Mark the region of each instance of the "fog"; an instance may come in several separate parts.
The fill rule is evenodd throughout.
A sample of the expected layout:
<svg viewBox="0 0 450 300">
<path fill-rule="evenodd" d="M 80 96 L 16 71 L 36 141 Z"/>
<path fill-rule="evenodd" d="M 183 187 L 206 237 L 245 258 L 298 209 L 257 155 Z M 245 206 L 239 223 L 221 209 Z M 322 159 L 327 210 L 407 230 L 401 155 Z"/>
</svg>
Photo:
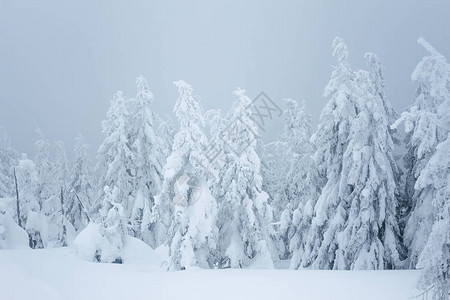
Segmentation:
<svg viewBox="0 0 450 300">
<path fill-rule="evenodd" d="M 422 35 L 440 52 L 450 59 L 450 1 L 322 1 L 47 1 L 26 1 L 0 0 L 0 122 L 9 132 L 14 148 L 21 152 L 34 153 L 33 144 L 37 137 L 34 129 L 39 126 L 50 140 L 61 140 L 66 143 L 68 152 L 72 152 L 73 140 L 78 131 L 83 134 L 95 153 L 103 138 L 100 123 L 105 118 L 110 99 L 117 90 L 122 90 L 129 98 L 135 94 L 135 78 L 140 75 L 146 76 L 155 97 L 154 110 L 160 114 L 170 114 L 178 94 L 172 81 L 182 79 L 191 84 L 205 109 L 219 108 L 227 112 L 235 98 L 231 93 L 238 87 L 243 88 L 251 98 L 263 91 L 282 107 L 282 98 L 304 100 L 316 124 L 325 103 L 322 92 L 330 77 L 334 61 L 331 51 L 332 40 L 337 35 L 343 37 L 348 45 L 352 65 L 354 69 L 365 68 L 363 54 L 368 51 L 377 53 L 385 65 L 389 99 L 397 110 L 401 111 L 411 104 L 414 87 L 409 75 L 426 52 L 415 42 Z M 275 140 L 281 131 L 281 120 L 273 120 L 263 136 L 265 141 Z"/>
</svg>

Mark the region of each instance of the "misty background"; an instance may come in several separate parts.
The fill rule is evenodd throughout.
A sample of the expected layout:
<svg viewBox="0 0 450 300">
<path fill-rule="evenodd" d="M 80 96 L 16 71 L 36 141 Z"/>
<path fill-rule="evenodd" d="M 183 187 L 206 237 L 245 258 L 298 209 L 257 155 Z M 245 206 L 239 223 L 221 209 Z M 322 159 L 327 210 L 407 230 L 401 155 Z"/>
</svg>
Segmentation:
<svg viewBox="0 0 450 300">
<path fill-rule="evenodd" d="M 415 41 L 422 35 L 442 54 L 450 59 L 450 1 L 188 1 L 40 1 L 0 0 L 0 123 L 9 131 L 14 149 L 34 155 L 33 144 L 37 138 L 35 128 L 40 126 L 49 140 L 63 140 L 70 158 L 73 147 L 73 139 L 78 131 L 83 134 L 94 155 L 103 139 L 100 122 L 105 119 L 110 99 L 117 90 L 122 90 L 127 97 L 135 96 L 135 78 L 142 74 L 148 81 L 155 98 L 152 109 L 160 115 L 168 114 L 176 121 L 171 112 L 177 98 L 177 91 L 171 82 L 182 79 L 191 84 L 205 109 L 218 108 L 226 112 L 236 98 L 231 93 L 238 87 L 244 88 L 251 99 L 262 90 L 283 108 L 281 99 L 288 98 L 304 101 L 316 125 L 325 102 L 322 93 L 331 76 L 332 66 L 336 63 L 331 52 L 331 42 L 336 35 L 341 36 L 347 42 L 350 53 L 350 61 L 354 69 L 365 68 L 364 52 L 374 52 L 379 55 L 386 69 L 387 93 L 392 104 L 400 112 L 411 104 L 414 88 L 410 75 L 416 65 L 426 53 Z M 262 136 L 265 142 L 275 140 L 282 130 L 281 119 L 271 121 Z"/>
</svg>

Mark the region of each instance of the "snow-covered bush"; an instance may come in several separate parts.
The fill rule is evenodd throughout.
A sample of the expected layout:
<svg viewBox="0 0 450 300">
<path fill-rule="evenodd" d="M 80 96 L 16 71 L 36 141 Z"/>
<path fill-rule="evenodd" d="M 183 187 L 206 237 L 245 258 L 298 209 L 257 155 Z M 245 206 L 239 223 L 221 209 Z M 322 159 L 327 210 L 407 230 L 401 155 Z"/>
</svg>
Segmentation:
<svg viewBox="0 0 450 300">
<path fill-rule="evenodd" d="M 124 209 L 118 201 L 119 189 L 116 187 L 111 188 L 107 186 L 104 189 L 105 197 L 103 201 L 103 205 L 101 210 L 102 220 L 100 224 L 91 223 L 83 230 L 79 233 L 74 242 L 74 244 L 77 249 L 79 257 L 91 261 L 95 261 L 109 263 L 122 263 L 123 260 L 122 255 L 127 236 L 126 229 L 126 224 L 124 218 Z"/>
<path fill-rule="evenodd" d="M 10 198 L 0 198 L 0 249 L 16 249 L 29 248 L 29 240 L 27 232 L 19 226 L 13 219 L 9 211 L 9 207 L 11 207 L 10 202 L 14 202 L 14 200 Z"/>
</svg>

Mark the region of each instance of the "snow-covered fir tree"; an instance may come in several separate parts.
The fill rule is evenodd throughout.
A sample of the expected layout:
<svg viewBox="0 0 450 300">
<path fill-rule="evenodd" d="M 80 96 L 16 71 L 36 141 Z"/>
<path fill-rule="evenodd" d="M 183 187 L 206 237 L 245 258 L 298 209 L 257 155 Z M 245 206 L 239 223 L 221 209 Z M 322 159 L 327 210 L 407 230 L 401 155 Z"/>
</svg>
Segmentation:
<svg viewBox="0 0 450 300">
<path fill-rule="evenodd" d="M 199 103 L 193 98 L 191 86 L 183 81 L 174 82 L 178 89 L 179 95 L 174 108 L 174 112 L 179 122 L 179 130 L 175 135 L 171 154 L 167 159 L 162 190 L 156 199 L 156 203 L 153 212 L 153 221 L 159 243 L 163 243 L 167 234 L 167 243 L 169 247 L 170 255 L 168 268 L 174 270 L 186 269 L 192 266 L 212 267 L 215 252 L 217 231 L 215 227 L 216 204 L 215 199 L 211 196 L 204 172 L 199 163 L 202 152 L 206 147 L 208 140 L 202 129 L 203 123 L 203 115 Z"/>
<path fill-rule="evenodd" d="M 136 173 L 134 176 L 133 189 L 134 201 L 131 213 L 131 221 L 133 225 L 133 235 L 142 239 L 154 248 L 156 245 L 156 239 L 150 222 L 151 214 L 151 210 L 154 203 L 154 198 L 161 190 L 163 175 L 163 165 L 166 159 L 167 152 L 164 144 L 164 140 L 160 137 L 158 130 L 158 125 L 159 118 L 151 109 L 151 105 L 153 101 L 153 95 L 150 90 L 147 81 L 141 76 L 136 79 L 137 89 L 137 94 L 135 98 L 131 100 L 132 109 L 130 118 L 131 122 L 131 127 L 133 131 L 131 145 Z"/>
<path fill-rule="evenodd" d="M 386 110 L 386 99 L 382 99 L 379 87 L 382 86 L 373 75 L 377 70 L 370 72 L 363 71 L 353 72 L 348 62 L 348 51 L 342 39 L 336 38 L 333 43 L 334 53 L 338 60 L 338 64 L 324 93 L 329 100 L 322 114 L 318 130 L 314 137 L 317 149 L 315 156 L 315 161 L 320 176 L 326 178 L 326 182 L 314 207 L 314 215 L 306 240 L 303 256 L 298 266 L 322 269 L 375 269 L 392 268 L 399 263 L 398 244 L 396 181 L 398 172 L 393 155 L 393 143 Z M 369 63 L 373 66 L 373 61 L 377 59 L 373 54 L 368 54 Z"/>
<path fill-rule="evenodd" d="M 250 107 L 251 101 L 245 94 L 244 90 L 239 90 L 234 93 L 238 98 L 234 105 L 233 110 L 228 120 L 228 125 L 221 133 L 221 137 L 226 143 L 229 148 L 227 163 L 222 169 L 219 182 L 220 188 L 218 194 L 219 212 L 218 216 L 219 240 L 218 248 L 220 257 L 219 266 L 223 267 L 242 268 L 252 265 L 256 267 L 273 268 L 273 255 L 276 256 L 273 242 L 269 235 L 268 226 L 273 220 L 273 211 L 269 204 L 267 193 L 262 190 L 261 161 L 255 149 L 259 138 L 256 124 L 254 123 Z"/>
<path fill-rule="evenodd" d="M 54 146 L 55 152 L 53 162 L 54 167 L 53 170 L 52 191 L 52 195 L 49 200 L 49 207 L 51 204 L 51 209 L 48 213 L 49 221 L 49 243 L 50 241 L 56 246 L 67 246 L 68 243 L 67 238 L 67 228 L 68 226 L 66 218 L 68 205 L 67 198 L 68 193 L 66 188 L 68 177 L 68 162 L 65 150 L 65 145 L 61 142 L 56 142 Z"/>
<path fill-rule="evenodd" d="M 407 176 L 406 180 L 405 195 L 409 202 L 411 212 L 407 222 L 404 234 L 404 242 L 409 251 L 407 264 L 411 267 L 415 267 L 428 238 L 438 211 L 436 207 L 432 205 L 434 194 L 434 188 L 429 185 L 417 185 L 416 183 L 421 173 L 436 150 L 436 146 L 446 138 L 450 128 L 450 66 L 443 55 L 439 53 L 427 42 L 422 37 L 417 42 L 424 47 L 428 53 L 416 67 L 411 77 L 418 85 L 414 100 L 414 104 L 408 111 L 403 113 L 393 126 L 397 127 L 400 123 L 404 122 L 407 134 L 405 142 L 408 151 L 404 158 Z"/>
<path fill-rule="evenodd" d="M 276 170 L 275 175 L 277 179 L 273 181 L 272 185 L 275 185 L 276 191 L 273 195 L 273 204 L 278 225 L 277 236 L 278 248 L 280 252 L 280 258 L 285 259 L 290 258 L 293 253 L 294 256 L 292 260 L 293 264 L 297 264 L 303 250 L 302 239 L 306 234 L 312 217 L 312 200 L 317 198 L 317 188 L 318 182 L 311 180 L 314 169 L 312 164 L 313 146 L 310 141 L 311 133 L 311 116 L 306 113 L 304 103 L 300 105 L 294 100 L 289 99 L 285 100 L 286 108 L 283 113 L 284 125 L 284 132 L 282 136 L 281 142 L 277 143 L 275 151 L 273 151 L 278 158 L 276 160 Z"/>
<path fill-rule="evenodd" d="M 82 135 L 78 134 L 75 139 L 75 147 L 73 153 L 73 158 L 69 174 L 68 185 L 65 186 L 68 188 L 67 203 L 67 210 L 66 215 L 68 220 L 74 227 L 74 229 L 78 231 L 86 226 L 90 220 L 90 215 L 94 215 L 90 211 L 90 209 L 99 207 L 94 202 L 97 190 L 96 181 L 92 171 L 88 154 L 88 145 L 84 143 Z"/>
<path fill-rule="evenodd" d="M 283 113 L 284 125 L 284 132 L 281 137 L 281 141 L 267 146 L 266 152 L 270 152 L 273 159 L 272 171 L 268 174 L 263 173 L 266 177 L 266 185 L 272 200 L 271 204 L 274 210 L 275 219 L 279 220 L 275 235 L 281 259 L 285 259 L 290 258 L 290 242 L 299 224 L 292 224 L 294 210 L 298 207 L 300 202 L 306 202 L 311 196 L 305 197 L 311 186 L 306 184 L 308 174 L 311 168 L 312 154 L 312 145 L 309 140 L 311 133 L 311 116 L 305 112 L 304 104 L 298 105 L 296 101 L 288 99 L 285 102 L 286 108 Z"/>
<path fill-rule="evenodd" d="M 399 177 L 399 173 L 393 153 L 394 143 L 391 135 L 390 124 L 386 107 L 390 107 L 388 100 L 381 97 L 385 92 L 378 90 L 381 85 L 376 81 L 383 76 L 377 78 L 374 74 L 381 74 L 381 64 L 377 56 L 372 53 L 367 53 L 366 57 L 370 66 L 377 68 L 371 72 L 361 71 L 357 72 L 357 115 L 351 125 L 348 145 L 343 157 L 343 161 L 340 194 L 347 208 L 347 221 L 342 232 L 338 233 L 337 237 L 339 249 L 336 253 L 335 269 L 389 269 L 394 268 L 401 262 L 398 251 L 399 245 L 398 241 L 399 231 L 397 221 L 397 184 Z"/>
<path fill-rule="evenodd" d="M 0 198 L 5 197 L 10 197 L 14 195 L 14 173 L 13 166 L 17 165 L 18 159 L 18 154 L 11 147 L 10 139 L 8 134 L 4 128 L 0 126 Z"/>
<path fill-rule="evenodd" d="M 352 122 L 356 116 L 357 110 L 357 101 L 355 93 L 355 75 L 348 61 L 348 53 L 346 45 L 341 38 L 336 38 L 333 42 L 334 56 L 338 59 L 338 64 L 332 74 L 332 77 L 323 94 L 329 100 L 321 114 L 318 129 L 312 139 L 316 147 L 314 161 L 320 178 L 324 179 L 324 183 L 320 182 L 321 193 L 319 199 L 313 199 L 311 204 L 314 208 L 311 224 L 303 244 L 305 248 L 301 257 L 301 262 L 297 262 L 291 267 L 312 267 L 318 269 L 330 269 L 334 268 L 335 253 L 338 247 L 336 236 L 344 227 L 346 220 L 346 211 L 339 192 L 341 177 L 343 156 L 347 146 Z"/>
<path fill-rule="evenodd" d="M 124 97 L 122 92 L 117 92 L 114 96 L 107 114 L 107 119 L 102 122 L 103 133 L 106 137 L 98 151 L 98 161 L 96 168 L 100 174 L 99 182 L 100 192 L 97 199 L 105 199 L 103 186 L 115 186 L 118 190 L 117 200 L 123 207 L 125 215 L 129 216 L 128 212 L 132 209 L 132 203 L 134 202 L 133 191 L 134 178 L 136 175 L 136 171 L 134 163 L 135 155 L 132 150 L 131 139 L 132 132 L 130 128 L 129 116 L 130 110 L 130 101 Z"/>
<path fill-rule="evenodd" d="M 421 275 L 419 279 L 419 287 L 426 291 L 432 290 L 433 299 L 444 300 L 448 299 L 450 292 L 450 187 L 450 133 L 445 140 L 437 145 L 435 152 L 421 172 L 415 186 L 419 190 L 426 190 L 426 197 L 422 202 L 430 202 L 433 207 L 431 211 L 435 213 L 429 235 L 423 249 L 418 259 L 417 268 L 421 270 Z M 446 121 L 450 121 L 449 117 Z"/>
<path fill-rule="evenodd" d="M 40 235 L 44 247 L 50 247 L 62 244 L 62 240 L 61 196 L 61 181 L 66 172 L 65 162 L 62 161 L 65 154 L 60 153 L 57 146 L 55 155 L 53 157 L 52 149 L 52 145 L 44 136 L 43 132 L 39 128 L 35 130 L 39 134 L 39 138 L 35 143 L 35 148 L 36 152 L 33 161 L 35 165 L 35 169 L 37 180 L 34 191 L 39 205 L 38 216 L 39 220 L 32 223 L 42 223 L 38 226 L 44 226 L 45 230 L 40 231 Z M 62 167 L 64 170 L 58 170 L 55 164 L 56 160 L 62 159 L 58 162 L 58 167 Z"/>
<path fill-rule="evenodd" d="M 47 232 L 47 221 L 44 214 L 41 211 L 39 201 L 35 195 L 35 189 L 39 182 L 38 179 L 35 165 L 24 153 L 21 159 L 19 159 L 18 164 L 15 168 L 17 179 L 17 186 L 19 193 L 20 217 L 22 223 L 29 236 L 29 246 L 32 248 L 44 248 L 43 236 L 46 236 Z"/>
<path fill-rule="evenodd" d="M 33 161 L 35 165 L 36 175 L 38 180 L 35 192 L 39 205 L 40 209 L 47 215 L 52 212 L 52 204 L 50 199 L 53 194 L 54 188 L 53 183 L 53 174 L 54 168 L 53 164 L 51 160 L 51 145 L 49 141 L 45 139 L 43 132 L 38 127 L 36 131 L 39 137 L 39 138 L 34 144 L 36 153 L 35 154 Z"/>
<path fill-rule="evenodd" d="M 170 116 L 166 114 L 163 118 L 155 114 L 156 121 L 157 125 L 157 130 L 158 136 L 162 139 L 163 143 L 163 149 L 161 149 L 161 153 L 159 154 L 160 160 L 162 160 L 164 165 L 167 158 L 170 154 L 172 149 L 173 140 L 175 133 L 175 129 L 173 123 L 173 121 Z"/>
<path fill-rule="evenodd" d="M 123 263 L 123 250 L 126 242 L 127 230 L 127 225 L 125 220 L 124 209 L 118 198 L 120 194 L 119 189 L 115 187 L 104 186 L 104 192 L 105 196 L 100 213 L 102 217 L 102 222 L 100 228 L 100 233 L 104 239 L 104 243 L 100 244 L 103 246 L 97 251 L 97 259 L 102 262 L 113 263 Z"/>
</svg>

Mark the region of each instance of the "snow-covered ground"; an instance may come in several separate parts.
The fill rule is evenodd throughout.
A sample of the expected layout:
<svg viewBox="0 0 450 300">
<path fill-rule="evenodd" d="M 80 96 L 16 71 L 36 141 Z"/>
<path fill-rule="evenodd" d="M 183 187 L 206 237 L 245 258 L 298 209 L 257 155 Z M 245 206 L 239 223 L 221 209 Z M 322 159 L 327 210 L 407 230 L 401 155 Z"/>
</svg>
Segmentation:
<svg viewBox="0 0 450 300">
<path fill-rule="evenodd" d="M 77 257 L 76 250 L 72 248 L 62 248 L 35 250 L 24 249 L 8 250 L 0 250 L 0 300 L 17 299 L 69 299 L 82 300 L 89 299 L 104 300 L 125 299 L 129 300 L 150 299 L 178 299 L 182 300 L 197 299 L 248 299 L 269 300 L 280 299 L 313 300 L 319 299 L 334 300 L 344 299 L 348 300 L 357 299 L 396 300 L 409 299 L 419 294 L 414 287 L 418 275 L 417 271 L 306 271 L 284 270 L 238 270 L 234 269 L 220 270 L 208 270 L 198 269 L 175 272 L 167 272 L 162 268 L 164 251 L 154 251 L 138 240 L 130 239 L 124 257 L 125 265 L 94 263 L 81 260 Z"/>
</svg>

